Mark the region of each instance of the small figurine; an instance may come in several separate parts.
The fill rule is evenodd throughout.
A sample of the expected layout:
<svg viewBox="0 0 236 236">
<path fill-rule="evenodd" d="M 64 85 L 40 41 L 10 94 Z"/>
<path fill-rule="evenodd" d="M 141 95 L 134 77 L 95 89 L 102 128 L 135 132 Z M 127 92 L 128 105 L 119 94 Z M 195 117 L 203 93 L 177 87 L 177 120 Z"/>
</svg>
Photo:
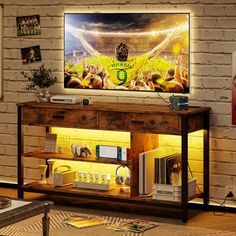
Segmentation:
<svg viewBox="0 0 236 236">
<path fill-rule="evenodd" d="M 71 146 L 71 150 L 74 155 L 75 156 L 82 157 L 86 157 L 92 154 L 91 150 L 89 146 L 90 145 L 84 144 L 72 144 Z"/>
</svg>

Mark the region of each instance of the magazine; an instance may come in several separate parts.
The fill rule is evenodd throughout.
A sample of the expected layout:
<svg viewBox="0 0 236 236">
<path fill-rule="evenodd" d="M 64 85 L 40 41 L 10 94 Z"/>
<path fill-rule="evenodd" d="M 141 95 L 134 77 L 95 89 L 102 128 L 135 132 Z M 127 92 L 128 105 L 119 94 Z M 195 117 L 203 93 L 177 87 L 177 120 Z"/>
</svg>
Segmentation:
<svg viewBox="0 0 236 236">
<path fill-rule="evenodd" d="M 89 218 L 84 218 L 73 216 L 71 217 L 69 217 L 63 220 L 63 223 L 73 226 L 77 228 L 83 228 L 95 226 L 100 225 L 107 223 L 106 221 L 100 218 L 95 217 Z"/>
<path fill-rule="evenodd" d="M 143 220 L 132 220 L 130 221 L 122 221 L 117 225 L 111 226 L 107 228 L 110 229 L 115 229 L 113 230 L 122 232 L 127 231 L 136 233 L 140 233 L 155 227 L 159 225 L 159 224 L 155 222 L 151 222 Z"/>
</svg>

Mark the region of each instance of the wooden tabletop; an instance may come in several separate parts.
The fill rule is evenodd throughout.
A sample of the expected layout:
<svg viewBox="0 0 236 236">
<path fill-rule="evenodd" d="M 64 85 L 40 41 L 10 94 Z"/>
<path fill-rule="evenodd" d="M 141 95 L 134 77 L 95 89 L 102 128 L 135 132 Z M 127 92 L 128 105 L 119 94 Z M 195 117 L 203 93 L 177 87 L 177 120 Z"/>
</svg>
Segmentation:
<svg viewBox="0 0 236 236">
<path fill-rule="evenodd" d="M 50 102 L 45 103 L 41 103 L 34 101 L 30 101 L 32 102 L 18 103 L 17 106 L 22 107 L 28 107 L 45 108 L 64 109 L 75 110 L 79 110 L 84 109 L 82 110 L 105 111 L 115 111 L 124 112 L 149 113 L 174 115 L 187 116 L 192 115 L 198 113 L 205 112 L 210 110 L 210 107 L 198 107 L 190 106 L 189 105 L 188 110 L 179 110 L 181 111 L 174 110 L 170 110 L 168 104 L 164 105 L 158 104 L 147 104 L 125 103 L 106 103 L 96 102 L 93 104 L 88 105 L 78 104 L 68 104 L 48 103 Z"/>
</svg>

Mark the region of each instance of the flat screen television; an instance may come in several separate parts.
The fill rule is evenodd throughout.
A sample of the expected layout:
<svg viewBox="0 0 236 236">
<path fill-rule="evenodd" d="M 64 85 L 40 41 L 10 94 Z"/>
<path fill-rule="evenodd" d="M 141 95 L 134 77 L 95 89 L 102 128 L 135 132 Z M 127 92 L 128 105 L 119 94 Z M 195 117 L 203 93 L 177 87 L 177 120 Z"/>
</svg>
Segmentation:
<svg viewBox="0 0 236 236">
<path fill-rule="evenodd" d="M 104 90 L 114 90 L 152 92 L 189 93 L 190 77 L 189 69 L 190 65 L 190 48 L 189 44 L 190 36 L 190 13 L 64 13 L 64 87 L 68 88 Z"/>
</svg>

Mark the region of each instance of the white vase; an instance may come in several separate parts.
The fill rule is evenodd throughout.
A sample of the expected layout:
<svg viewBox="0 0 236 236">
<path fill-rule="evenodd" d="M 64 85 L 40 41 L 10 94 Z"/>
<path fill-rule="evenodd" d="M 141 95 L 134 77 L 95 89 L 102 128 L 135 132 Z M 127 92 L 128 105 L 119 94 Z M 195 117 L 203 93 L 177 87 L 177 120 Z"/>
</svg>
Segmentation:
<svg viewBox="0 0 236 236">
<path fill-rule="evenodd" d="M 54 175 L 53 166 L 56 161 L 57 160 L 52 159 L 48 159 L 50 160 L 47 160 L 49 167 L 49 171 L 48 184 L 54 184 Z"/>
<path fill-rule="evenodd" d="M 47 102 L 51 99 L 50 98 L 49 88 L 39 88 L 35 93 L 35 97 L 37 102 Z"/>
</svg>

